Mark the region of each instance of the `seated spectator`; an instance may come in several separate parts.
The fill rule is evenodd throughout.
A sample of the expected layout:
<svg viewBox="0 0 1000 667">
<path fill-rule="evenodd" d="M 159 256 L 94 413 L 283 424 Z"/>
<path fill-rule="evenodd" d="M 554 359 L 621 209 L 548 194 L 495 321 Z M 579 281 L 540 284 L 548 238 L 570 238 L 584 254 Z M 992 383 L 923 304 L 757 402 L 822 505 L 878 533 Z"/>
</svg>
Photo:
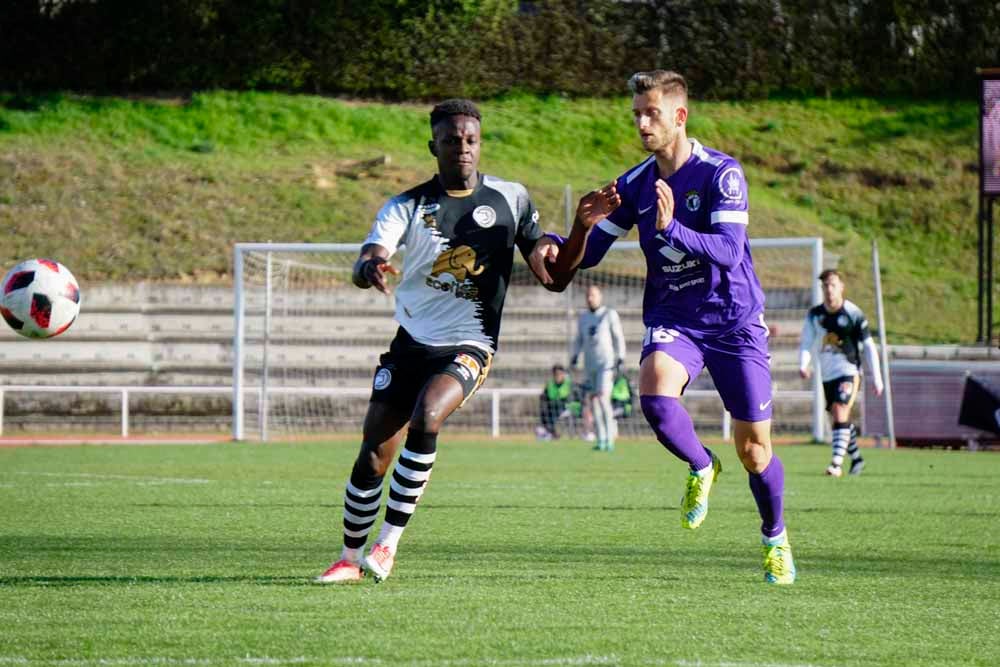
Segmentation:
<svg viewBox="0 0 1000 667">
<path fill-rule="evenodd" d="M 575 410 L 575 414 L 579 415 L 580 404 L 573 391 L 572 382 L 564 366 L 557 364 L 552 367 L 552 376 L 546 384 L 540 396 L 540 419 L 541 423 L 536 429 L 536 436 L 542 440 L 550 440 L 559 438 L 558 423 L 559 419 L 570 415 Z"/>
<path fill-rule="evenodd" d="M 616 377 L 613 385 L 611 395 L 611 400 L 613 411 L 615 418 L 624 418 L 628 417 L 632 414 L 634 402 L 634 392 L 630 382 L 626 374 L 622 373 Z"/>
</svg>

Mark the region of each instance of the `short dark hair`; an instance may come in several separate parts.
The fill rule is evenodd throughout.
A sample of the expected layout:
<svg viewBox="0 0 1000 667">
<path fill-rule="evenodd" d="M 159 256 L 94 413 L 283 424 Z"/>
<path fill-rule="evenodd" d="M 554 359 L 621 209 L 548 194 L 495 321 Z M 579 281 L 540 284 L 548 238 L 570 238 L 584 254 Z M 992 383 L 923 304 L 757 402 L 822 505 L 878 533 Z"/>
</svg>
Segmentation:
<svg viewBox="0 0 1000 667">
<path fill-rule="evenodd" d="M 819 275 L 818 279 L 822 282 L 827 280 L 830 276 L 835 276 L 843 282 L 843 277 L 840 272 L 835 269 L 826 269 Z"/>
<path fill-rule="evenodd" d="M 481 122 L 481 114 L 477 107 L 471 100 L 458 98 L 453 98 L 444 101 L 436 105 L 430 112 L 430 125 L 432 129 L 441 121 L 451 116 L 462 115 L 473 117 Z"/>
<path fill-rule="evenodd" d="M 654 89 L 659 89 L 665 94 L 680 94 L 686 101 L 688 93 L 688 87 L 686 81 L 682 75 L 673 71 L 657 69 L 656 70 L 635 72 L 628 81 L 628 87 L 633 94 L 643 94 Z"/>
<path fill-rule="evenodd" d="M 565 367 L 561 364 L 554 364 L 552 368 L 552 372 L 555 373 L 555 372 L 560 371 L 565 372 Z"/>
</svg>

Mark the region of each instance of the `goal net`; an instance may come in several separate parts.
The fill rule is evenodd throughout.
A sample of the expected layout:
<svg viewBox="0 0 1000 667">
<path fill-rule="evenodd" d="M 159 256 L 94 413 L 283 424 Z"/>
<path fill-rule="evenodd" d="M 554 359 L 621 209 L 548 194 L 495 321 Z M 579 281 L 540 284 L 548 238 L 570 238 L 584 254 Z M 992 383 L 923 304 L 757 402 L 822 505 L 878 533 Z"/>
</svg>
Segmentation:
<svg viewBox="0 0 1000 667">
<path fill-rule="evenodd" d="M 234 439 L 283 439 L 330 433 L 359 433 L 367 407 L 374 370 L 397 330 L 392 299 L 372 289 L 360 290 L 351 284 L 351 272 L 360 244 L 236 244 L 234 262 L 235 306 L 233 428 Z M 498 352 L 486 384 L 466 405 L 449 418 L 448 430 L 509 436 L 532 435 L 539 424 L 539 397 L 555 363 L 566 365 L 579 311 L 585 307 L 584 287 L 594 283 L 603 289 L 605 303 L 619 312 L 626 338 L 628 379 L 635 393 L 633 406 L 618 419 L 619 436 L 650 435 L 639 408 L 637 387 L 639 354 L 644 331 L 641 314 L 645 264 L 637 242 L 617 242 L 598 267 L 582 272 L 564 293 L 551 293 L 539 286 L 518 251 L 504 309 Z M 818 381 L 801 381 L 797 368 L 797 350 L 800 328 L 806 309 L 822 300 L 816 275 L 823 269 L 822 240 L 817 238 L 752 239 L 754 262 L 766 294 L 766 319 L 772 328 L 772 375 L 775 386 L 774 431 L 823 436 L 823 415 Z M 728 433 L 728 418 L 707 372 L 690 382 L 684 401 L 700 430 Z M 564 418 L 566 433 L 577 438 L 587 436 L 589 411 L 573 402 Z M 392 259 L 397 268 L 405 263 L 405 250 Z"/>
</svg>

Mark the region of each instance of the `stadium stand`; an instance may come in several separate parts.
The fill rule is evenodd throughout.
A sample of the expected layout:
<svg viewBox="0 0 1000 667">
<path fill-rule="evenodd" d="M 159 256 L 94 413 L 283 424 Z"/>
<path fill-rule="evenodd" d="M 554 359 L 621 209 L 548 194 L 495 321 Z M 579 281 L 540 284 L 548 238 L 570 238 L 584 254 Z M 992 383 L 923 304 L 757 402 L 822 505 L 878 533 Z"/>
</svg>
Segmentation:
<svg viewBox="0 0 1000 667">
<path fill-rule="evenodd" d="M 131 285 L 87 285 L 79 321 L 63 336 L 47 341 L 30 341 L 0 327 L 0 368 L 4 385 L 99 385 L 230 386 L 232 379 L 233 294 L 228 286 L 177 285 L 142 283 Z M 327 366 L 340 386 L 365 388 L 394 327 L 385 299 L 373 299 L 371 293 L 357 290 L 337 294 L 337 308 L 279 322 L 272 334 L 270 361 L 275 370 L 270 381 L 277 387 L 288 377 L 301 377 L 295 370 Z M 988 348 L 894 346 L 892 350 L 898 438 L 905 442 L 924 437 L 966 445 L 970 439 L 953 418 L 961 392 L 960 380 L 970 363 L 1000 358 Z M 501 348 L 487 388 L 537 388 L 543 384 L 553 361 L 565 362 L 576 311 L 553 311 L 550 294 L 532 288 L 507 301 L 501 337 Z M 10 394 L 5 397 L 5 427 L 7 434 L 21 427 L 114 428 L 117 407 L 114 397 Z M 223 396 L 172 396 L 135 397 L 132 412 L 136 430 L 148 427 L 225 431 L 230 427 L 230 400 Z M 777 333 L 772 337 L 773 373 L 778 397 L 783 390 L 809 390 L 809 384 L 797 375 L 797 351 L 801 313 L 796 307 L 781 308 L 783 302 L 796 303 L 802 297 L 768 292 L 769 318 Z M 642 324 L 640 306 L 623 298 L 616 303 L 629 344 L 627 363 L 635 383 Z M 782 431 L 809 432 L 811 411 L 805 403 L 776 400 L 776 421 Z M 882 401 L 869 392 L 863 397 L 865 434 L 884 433 Z M 722 408 L 717 399 L 702 399 L 692 406 L 695 419 L 702 427 L 718 428 Z M 504 412 L 535 415 L 537 396 L 505 399 Z M 897 361 L 905 356 L 921 363 L 949 364 L 948 372 L 918 374 Z M 344 425 L 363 414 L 364 398 L 342 401 Z M 912 399 L 930 378 L 948 377 L 947 382 L 928 384 L 935 388 L 925 403 Z M 642 417 L 636 413 L 622 424 L 623 433 L 645 433 Z M 712 389 L 711 378 L 705 373 L 692 383 L 691 389 Z M 612 287 L 606 294 L 610 303 L 617 299 Z"/>
</svg>

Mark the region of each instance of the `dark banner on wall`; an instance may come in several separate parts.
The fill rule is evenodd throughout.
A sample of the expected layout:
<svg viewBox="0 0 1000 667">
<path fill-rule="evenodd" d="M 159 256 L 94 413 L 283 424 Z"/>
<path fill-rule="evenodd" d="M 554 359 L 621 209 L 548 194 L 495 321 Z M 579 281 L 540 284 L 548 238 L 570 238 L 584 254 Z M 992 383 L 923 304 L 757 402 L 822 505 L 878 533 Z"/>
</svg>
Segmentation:
<svg viewBox="0 0 1000 667">
<path fill-rule="evenodd" d="M 993 386 L 987 379 L 969 375 L 966 380 L 958 421 L 960 425 L 964 425 L 1000 435 L 1000 390 Z"/>
<path fill-rule="evenodd" d="M 981 92 L 981 161 L 983 195 L 1000 195 L 1000 70 L 991 70 L 989 74 L 983 73 Z"/>
</svg>

